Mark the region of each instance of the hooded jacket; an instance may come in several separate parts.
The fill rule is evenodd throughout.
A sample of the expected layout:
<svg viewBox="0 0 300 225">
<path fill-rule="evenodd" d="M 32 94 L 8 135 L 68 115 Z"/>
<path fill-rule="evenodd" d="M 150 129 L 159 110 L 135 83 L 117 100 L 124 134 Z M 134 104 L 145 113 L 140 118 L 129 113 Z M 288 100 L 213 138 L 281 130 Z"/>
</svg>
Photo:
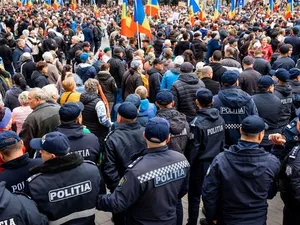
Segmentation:
<svg viewBox="0 0 300 225">
<path fill-rule="evenodd" d="M 280 115 L 280 119 L 278 122 L 279 128 L 282 128 L 288 124 L 291 116 L 292 108 L 292 90 L 290 86 L 288 85 L 275 85 L 275 89 L 274 93 L 280 100 L 282 105 Z"/>
<path fill-rule="evenodd" d="M 34 63 L 32 59 L 28 59 L 24 61 L 21 65 L 20 69 L 20 73 L 25 77 L 27 85 L 30 85 L 28 86 L 32 87 L 32 82 L 31 77 L 33 73 L 36 69 L 36 66 L 35 61 Z"/>
<path fill-rule="evenodd" d="M 121 87 L 122 78 L 126 70 L 126 66 L 124 62 L 122 61 L 121 57 L 114 55 L 110 60 L 109 58 L 108 62 L 110 65 L 110 69 L 109 71 L 110 73 L 113 77 L 114 78 L 118 88 L 122 88 Z"/>
<path fill-rule="evenodd" d="M 207 52 L 208 49 L 206 44 L 201 40 L 197 39 L 193 39 L 192 42 L 193 45 L 195 50 L 195 57 L 197 61 L 199 61 L 203 62 L 204 60 L 204 52 Z"/>
<path fill-rule="evenodd" d="M 47 217 L 39 212 L 34 202 L 26 197 L 22 195 L 15 195 L 9 192 L 5 187 L 5 182 L 1 182 L 0 185 L 0 220 L 2 224 L 7 224 L 7 225 L 11 224 L 24 225 L 48 225 L 48 221 Z"/>
<path fill-rule="evenodd" d="M 149 76 L 148 81 L 149 79 L 149 101 L 152 103 L 154 103 L 156 99 L 156 96 L 160 89 L 161 79 L 162 81 L 162 76 L 161 72 L 156 69 L 152 67 L 152 68 L 147 71 L 149 72 L 147 72 Z"/>
<path fill-rule="evenodd" d="M 76 153 L 82 156 L 85 160 L 89 160 L 95 163 L 97 163 L 99 159 L 100 151 L 100 147 L 98 139 L 94 134 L 90 133 L 84 133 L 82 125 L 77 123 L 73 123 L 71 124 L 62 124 L 57 127 L 57 131 L 62 133 L 66 135 L 70 142 L 70 152 Z"/>
<path fill-rule="evenodd" d="M 137 117 L 137 121 L 141 126 L 145 127 L 148 122 L 148 120 L 154 117 L 155 117 L 157 109 L 156 108 L 155 104 L 151 103 L 150 103 L 148 99 L 143 99 L 141 100 L 140 109 Z"/>
<path fill-rule="evenodd" d="M 280 164 L 277 158 L 273 155 L 265 151 L 256 143 L 239 140 L 238 144 L 231 147 L 218 155 L 213 161 L 204 182 L 202 190 L 202 197 L 206 213 L 206 217 L 209 221 L 218 220 L 221 224 L 232 225 L 246 225 L 250 224 L 261 225 L 265 225 L 267 217 L 267 198 L 273 198 L 276 194 L 276 178 L 279 172 Z"/>
<path fill-rule="evenodd" d="M 85 81 L 86 81 L 90 78 L 95 78 L 95 77 L 97 73 L 95 67 L 94 67 L 91 65 L 87 63 L 83 63 L 79 64 L 75 72 L 76 72 L 77 75 L 81 78 L 83 83 L 85 83 Z"/>
<path fill-rule="evenodd" d="M 47 76 L 43 74 L 42 74 L 37 70 L 35 70 L 32 74 L 31 76 L 32 84 L 33 87 L 37 87 L 41 88 L 49 84 L 49 81 L 47 80 Z"/>
<path fill-rule="evenodd" d="M 243 91 L 239 87 L 233 86 L 227 87 L 222 87 L 218 94 L 214 96 L 214 102 L 213 107 L 218 109 L 225 122 L 225 143 L 229 146 L 236 144 L 240 136 L 240 131 L 241 123 L 243 119 L 250 115 L 258 115 L 257 109 L 255 104 L 253 100 L 250 95 Z"/>
<path fill-rule="evenodd" d="M 11 48 L 8 45 L 8 43 L 6 39 L 0 39 L 0 56 L 2 59 L 4 64 L 7 65 L 11 64 L 13 60 L 12 54 L 13 55 Z"/>
<path fill-rule="evenodd" d="M 219 41 L 213 38 L 208 41 L 208 46 L 207 44 L 208 49 L 206 53 L 206 59 L 205 57 L 206 61 L 205 61 L 208 65 L 209 61 L 209 58 L 214 54 L 212 53 L 216 50 L 221 50 L 221 46 L 222 47 L 219 42 Z"/>
<path fill-rule="evenodd" d="M 292 90 L 292 94 L 294 95 L 296 94 L 300 94 L 300 81 L 295 80 L 291 80 L 288 82 Z"/>
<path fill-rule="evenodd" d="M 180 74 L 179 67 L 174 67 L 176 68 L 173 68 L 169 70 L 163 75 L 162 80 L 160 86 L 161 89 L 166 89 L 170 90 L 172 86 L 173 83 L 178 80 L 178 78 Z"/>
<path fill-rule="evenodd" d="M 131 70 L 127 70 L 124 74 L 122 78 L 121 89 L 122 87 L 122 98 L 124 101 L 129 94 L 134 94 L 136 89 L 138 86 L 142 86 L 143 84 L 141 76 L 138 72 L 134 70 L 132 75 L 130 71 Z"/>
<path fill-rule="evenodd" d="M 109 72 L 103 71 L 99 71 L 95 78 L 98 80 L 104 93 L 106 97 L 108 102 L 114 102 L 115 98 L 114 96 L 117 91 L 117 88 L 115 80 L 111 75 Z"/>
<path fill-rule="evenodd" d="M 186 116 L 182 113 L 173 108 L 169 108 L 171 109 L 159 109 L 156 116 L 161 117 L 169 121 L 170 127 L 171 140 L 167 143 L 169 149 L 177 151 L 183 154 L 185 152 L 188 140 L 188 137 L 190 132 L 190 128 L 188 123 L 186 120 Z"/>
<path fill-rule="evenodd" d="M 185 73 L 180 75 L 178 79 L 172 86 L 171 90 L 174 96 L 175 108 L 180 112 L 185 114 L 188 122 L 192 121 L 196 115 L 197 107 L 195 103 L 196 95 L 196 91 L 200 88 L 201 88 L 205 87 L 204 83 L 200 80 L 198 78 L 195 73 Z"/>
<path fill-rule="evenodd" d="M 202 161 L 212 161 L 214 157 L 222 151 L 225 143 L 225 123 L 223 119 L 220 115 L 218 110 L 214 108 L 204 108 L 197 111 L 197 115 L 190 124 L 191 130 L 191 145 L 190 154 L 189 158 L 191 163 L 195 160 L 194 159 Z"/>
<path fill-rule="evenodd" d="M 20 106 L 20 104 L 18 100 L 18 97 L 21 92 L 23 92 L 23 91 L 19 86 L 15 85 L 13 85 L 6 93 L 4 99 L 4 103 L 6 108 L 7 106 L 11 111 L 15 108 L 19 106 Z"/>
</svg>

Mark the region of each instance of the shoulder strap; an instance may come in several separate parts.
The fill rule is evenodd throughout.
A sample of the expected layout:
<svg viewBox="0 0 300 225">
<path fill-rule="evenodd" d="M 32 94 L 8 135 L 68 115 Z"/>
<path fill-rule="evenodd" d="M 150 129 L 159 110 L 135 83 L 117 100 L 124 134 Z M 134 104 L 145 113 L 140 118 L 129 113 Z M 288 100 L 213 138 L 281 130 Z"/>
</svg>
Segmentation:
<svg viewBox="0 0 300 225">
<path fill-rule="evenodd" d="M 300 148 L 299 144 L 298 146 L 294 147 L 290 153 L 289 155 L 289 159 L 294 159 L 292 160 L 296 159 L 298 153 L 300 149 Z"/>
<path fill-rule="evenodd" d="M 71 92 L 67 97 L 65 101 L 65 104 L 67 102 L 70 96 L 73 92 Z"/>
</svg>

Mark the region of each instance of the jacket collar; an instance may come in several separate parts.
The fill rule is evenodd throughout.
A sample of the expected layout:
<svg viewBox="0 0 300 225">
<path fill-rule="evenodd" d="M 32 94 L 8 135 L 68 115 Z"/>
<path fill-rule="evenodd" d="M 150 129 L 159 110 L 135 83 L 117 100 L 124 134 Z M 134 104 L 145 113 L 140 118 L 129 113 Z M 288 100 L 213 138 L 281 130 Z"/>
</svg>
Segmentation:
<svg viewBox="0 0 300 225">
<path fill-rule="evenodd" d="M 72 169 L 77 167 L 83 163 L 83 157 L 75 153 L 72 153 L 61 157 L 59 157 L 55 158 L 47 161 L 43 163 L 44 164 L 32 168 L 30 171 L 31 174 L 44 173 L 56 173 Z"/>
<path fill-rule="evenodd" d="M 1 167 L 5 169 L 13 169 L 22 167 L 28 163 L 30 161 L 28 153 L 27 153 L 23 154 L 23 155 L 19 157 L 9 161 L 2 164 Z"/>
<path fill-rule="evenodd" d="M 166 144 L 165 146 L 153 148 L 148 148 L 148 154 L 156 153 L 163 152 L 167 151 L 168 150 L 168 146 Z"/>
<path fill-rule="evenodd" d="M 116 128 L 121 129 L 132 129 L 139 128 L 141 127 L 139 123 L 135 122 L 131 123 L 118 123 L 116 127 Z"/>
</svg>

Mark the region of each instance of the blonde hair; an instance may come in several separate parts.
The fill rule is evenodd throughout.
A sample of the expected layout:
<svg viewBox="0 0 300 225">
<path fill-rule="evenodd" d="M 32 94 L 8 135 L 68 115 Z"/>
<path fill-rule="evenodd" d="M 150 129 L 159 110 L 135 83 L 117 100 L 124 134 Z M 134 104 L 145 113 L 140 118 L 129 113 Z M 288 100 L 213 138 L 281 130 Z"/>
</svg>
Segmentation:
<svg viewBox="0 0 300 225">
<path fill-rule="evenodd" d="M 135 94 L 139 95 L 141 99 L 146 99 L 148 95 L 148 91 L 147 91 L 146 87 L 142 86 L 138 86 L 135 91 Z"/>
<path fill-rule="evenodd" d="M 20 93 L 18 97 L 18 100 L 21 106 L 25 106 L 28 105 L 28 97 L 29 93 L 28 91 L 24 91 Z"/>
<path fill-rule="evenodd" d="M 85 90 L 86 92 L 91 93 L 97 93 L 98 91 L 99 81 L 95 79 L 89 78 L 84 84 Z"/>
<path fill-rule="evenodd" d="M 75 81 L 73 77 L 67 77 L 67 79 L 66 77 L 64 81 L 63 79 L 62 85 L 63 89 L 67 92 L 73 91 L 75 89 L 76 85 Z"/>
</svg>

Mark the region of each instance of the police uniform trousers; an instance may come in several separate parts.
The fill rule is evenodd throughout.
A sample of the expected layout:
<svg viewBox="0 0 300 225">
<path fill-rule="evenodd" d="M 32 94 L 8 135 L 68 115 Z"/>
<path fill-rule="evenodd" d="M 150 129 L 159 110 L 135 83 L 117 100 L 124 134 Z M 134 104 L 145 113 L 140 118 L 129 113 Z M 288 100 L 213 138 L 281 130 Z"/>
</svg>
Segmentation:
<svg viewBox="0 0 300 225">
<path fill-rule="evenodd" d="M 196 159 L 193 163 L 190 170 L 189 190 L 188 191 L 188 221 L 187 225 L 196 225 L 199 214 L 200 199 L 202 191 L 202 185 L 206 174 L 209 167 L 211 163 L 211 161 L 201 161 L 197 159 Z"/>
</svg>

